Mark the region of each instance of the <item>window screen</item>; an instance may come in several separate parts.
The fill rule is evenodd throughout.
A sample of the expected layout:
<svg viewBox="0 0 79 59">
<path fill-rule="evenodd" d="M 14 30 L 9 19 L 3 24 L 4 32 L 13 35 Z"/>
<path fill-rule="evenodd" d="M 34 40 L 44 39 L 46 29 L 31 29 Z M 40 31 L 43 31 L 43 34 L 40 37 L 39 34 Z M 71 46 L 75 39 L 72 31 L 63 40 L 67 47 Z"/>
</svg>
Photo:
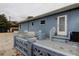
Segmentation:
<svg viewBox="0 0 79 59">
<path fill-rule="evenodd" d="M 65 31 L 65 17 L 60 17 L 59 26 L 59 31 Z"/>
</svg>

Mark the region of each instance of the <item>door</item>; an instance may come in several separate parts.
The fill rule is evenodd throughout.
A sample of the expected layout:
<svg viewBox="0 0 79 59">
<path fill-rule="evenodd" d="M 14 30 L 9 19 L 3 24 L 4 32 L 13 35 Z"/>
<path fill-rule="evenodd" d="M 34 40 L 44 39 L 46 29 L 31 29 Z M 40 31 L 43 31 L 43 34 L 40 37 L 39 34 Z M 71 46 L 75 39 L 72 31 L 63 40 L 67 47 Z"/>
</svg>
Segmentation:
<svg viewBox="0 0 79 59">
<path fill-rule="evenodd" d="M 57 19 L 57 34 L 60 35 L 67 35 L 67 15 L 62 15 L 64 16 L 59 16 Z"/>
</svg>

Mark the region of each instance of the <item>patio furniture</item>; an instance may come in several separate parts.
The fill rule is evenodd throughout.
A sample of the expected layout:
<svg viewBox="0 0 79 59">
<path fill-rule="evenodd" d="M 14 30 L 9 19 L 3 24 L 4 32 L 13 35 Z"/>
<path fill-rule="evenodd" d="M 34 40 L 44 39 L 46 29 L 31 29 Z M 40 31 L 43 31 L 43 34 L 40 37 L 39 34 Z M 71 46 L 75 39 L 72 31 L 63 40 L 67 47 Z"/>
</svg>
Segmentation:
<svg viewBox="0 0 79 59">
<path fill-rule="evenodd" d="M 52 37 L 55 36 L 56 30 L 54 26 L 50 31 L 49 36 L 50 34 L 50 40 L 52 40 Z"/>
</svg>

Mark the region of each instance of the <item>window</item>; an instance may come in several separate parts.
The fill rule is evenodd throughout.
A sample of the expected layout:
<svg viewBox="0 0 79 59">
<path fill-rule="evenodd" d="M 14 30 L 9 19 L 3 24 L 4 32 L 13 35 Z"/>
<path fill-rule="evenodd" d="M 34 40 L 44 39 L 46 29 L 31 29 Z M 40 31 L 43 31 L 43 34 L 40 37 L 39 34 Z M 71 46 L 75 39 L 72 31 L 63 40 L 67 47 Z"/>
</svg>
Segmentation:
<svg viewBox="0 0 79 59">
<path fill-rule="evenodd" d="M 67 35 L 67 15 L 62 15 L 64 16 L 59 16 L 57 20 L 57 31 L 58 35 Z"/>
<path fill-rule="evenodd" d="M 34 24 L 34 22 L 32 22 L 32 27 Z"/>
<path fill-rule="evenodd" d="M 65 17 L 60 17 L 59 26 L 59 31 L 64 31 L 65 29 Z"/>
<path fill-rule="evenodd" d="M 42 19 L 41 24 L 45 24 L 45 20 L 43 20 Z"/>
</svg>

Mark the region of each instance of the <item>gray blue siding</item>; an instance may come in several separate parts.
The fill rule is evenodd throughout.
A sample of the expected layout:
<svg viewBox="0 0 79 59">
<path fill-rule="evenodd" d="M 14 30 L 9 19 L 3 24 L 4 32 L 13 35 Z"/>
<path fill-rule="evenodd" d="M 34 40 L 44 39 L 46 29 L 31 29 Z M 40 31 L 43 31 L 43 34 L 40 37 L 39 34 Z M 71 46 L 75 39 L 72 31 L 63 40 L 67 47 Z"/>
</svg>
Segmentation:
<svg viewBox="0 0 79 59">
<path fill-rule="evenodd" d="M 75 9 L 77 10 L 73 10 L 60 13 L 53 15 L 49 16 L 39 19 L 33 21 L 34 23 L 33 27 L 31 23 L 33 22 L 31 20 L 29 23 L 29 31 L 33 31 L 37 32 L 37 31 L 41 30 L 48 35 L 50 30 L 52 27 L 56 27 L 57 29 L 57 18 L 58 16 L 67 15 L 67 28 L 68 32 L 67 30 L 68 33 L 74 31 L 78 31 L 79 33 L 79 9 Z M 21 27 L 22 25 L 21 30 L 26 31 L 24 30 L 28 30 L 28 23 L 26 22 L 27 23 L 22 23 Z M 42 20 L 45 20 L 47 22 L 44 24 L 40 24 L 41 19 Z"/>
<path fill-rule="evenodd" d="M 22 32 L 27 31 L 28 31 L 29 26 L 28 28 L 29 24 L 28 26 L 29 23 L 23 23 L 22 22 L 20 31 L 24 31 Z"/>
</svg>

